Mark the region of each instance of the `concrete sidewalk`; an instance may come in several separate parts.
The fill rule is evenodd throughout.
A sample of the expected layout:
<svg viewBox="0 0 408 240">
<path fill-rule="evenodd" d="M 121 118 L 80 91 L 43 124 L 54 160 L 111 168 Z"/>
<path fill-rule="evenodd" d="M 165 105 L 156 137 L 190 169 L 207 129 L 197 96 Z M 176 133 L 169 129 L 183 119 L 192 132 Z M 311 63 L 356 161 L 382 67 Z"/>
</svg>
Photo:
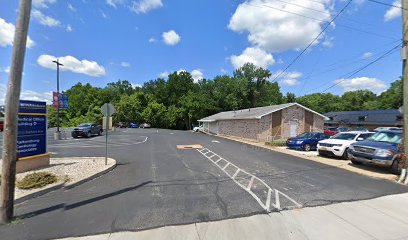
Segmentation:
<svg viewBox="0 0 408 240">
<path fill-rule="evenodd" d="M 236 240 L 257 239 L 301 240 L 305 239 L 320 240 L 334 240 L 387 239 L 398 240 L 408 239 L 408 194 L 386 196 L 375 199 L 335 204 L 324 206 L 291 210 L 242 218 L 177 226 L 171 226 L 137 232 L 120 232 L 75 238 L 65 238 L 80 240 L 88 239 L 92 240 L 147 239 L 194 239 L 201 240 L 232 239 Z"/>
</svg>

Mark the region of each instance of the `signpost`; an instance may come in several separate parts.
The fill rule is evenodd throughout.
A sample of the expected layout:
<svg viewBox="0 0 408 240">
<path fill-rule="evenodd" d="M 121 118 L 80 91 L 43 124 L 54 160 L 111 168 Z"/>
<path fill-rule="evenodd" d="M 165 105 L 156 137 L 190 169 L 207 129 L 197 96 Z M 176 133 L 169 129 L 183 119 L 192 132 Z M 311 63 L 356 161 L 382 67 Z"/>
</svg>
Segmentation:
<svg viewBox="0 0 408 240">
<path fill-rule="evenodd" d="M 61 93 L 53 92 L 53 106 L 54 108 L 67 109 L 68 107 L 68 95 Z M 59 104 L 58 102 L 59 100 Z"/>
<path fill-rule="evenodd" d="M 115 113 L 115 109 L 113 105 L 109 103 L 105 103 L 101 108 L 101 110 L 106 119 L 105 126 L 106 143 L 105 156 L 105 165 L 107 165 L 108 147 L 108 133 L 110 122 L 109 124 L 110 119 L 110 115 L 111 116 Z"/>
</svg>

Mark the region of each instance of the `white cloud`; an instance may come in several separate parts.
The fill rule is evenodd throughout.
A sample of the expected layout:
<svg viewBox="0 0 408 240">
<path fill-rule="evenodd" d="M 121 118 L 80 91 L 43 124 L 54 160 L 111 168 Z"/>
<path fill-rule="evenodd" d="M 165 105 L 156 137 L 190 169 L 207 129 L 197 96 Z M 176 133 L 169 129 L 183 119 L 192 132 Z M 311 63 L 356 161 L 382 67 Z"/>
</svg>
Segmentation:
<svg viewBox="0 0 408 240">
<path fill-rule="evenodd" d="M 223 68 L 221 68 L 220 71 L 222 74 L 226 74 L 227 72 L 228 71 Z"/>
<path fill-rule="evenodd" d="M 300 84 L 299 80 L 297 79 L 283 79 L 281 82 L 282 85 L 290 86 L 294 86 Z"/>
<path fill-rule="evenodd" d="M 194 69 L 191 73 L 193 79 L 195 83 L 197 83 L 204 78 L 203 75 L 202 71 L 199 69 Z"/>
<path fill-rule="evenodd" d="M 10 66 L 6 67 L 3 67 L 5 68 L 0 67 L 0 74 L 1 72 L 8 73 L 10 72 Z"/>
<path fill-rule="evenodd" d="M 23 90 L 20 94 L 20 99 L 29 100 L 40 101 L 44 101 L 48 103 L 46 104 L 51 104 L 52 98 L 52 91 L 46 92 L 38 92 L 30 90 Z M 7 89 L 6 84 L 0 84 L 0 105 L 4 105 L 5 104 L 5 100 Z"/>
<path fill-rule="evenodd" d="M 237 56 L 235 55 L 231 56 L 231 61 L 233 65 L 236 69 L 243 66 L 246 63 L 252 63 L 257 66 L 259 67 L 266 68 L 271 65 L 275 63 L 275 61 L 272 55 L 273 54 L 268 53 L 265 51 L 259 48 L 246 48 L 241 55 Z"/>
<path fill-rule="evenodd" d="M 106 0 L 106 3 L 111 6 L 115 8 L 118 6 L 116 5 L 121 5 L 126 3 L 128 1 L 124 0 Z"/>
<path fill-rule="evenodd" d="M 326 0 L 313 1 L 293 0 L 289 2 L 304 6 L 304 8 L 300 8 L 294 5 L 284 3 L 273 0 L 248 0 L 239 5 L 230 20 L 228 27 L 232 30 L 240 33 L 247 32 L 250 43 L 269 52 L 278 52 L 290 49 L 297 49 L 306 47 L 320 32 L 324 23 L 293 14 L 273 9 L 270 7 L 282 9 L 291 12 L 295 12 L 300 15 L 308 16 L 326 21 L 331 20 L 331 8 L 332 0 Z M 313 11 L 306 8 L 312 8 L 322 12 Z M 314 43 L 317 44 L 319 40 Z"/>
<path fill-rule="evenodd" d="M 401 16 L 401 8 L 394 7 L 390 7 L 386 12 L 384 16 L 384 20 L 387 21 L 388 21 L 392 20 Z M 401 1 L 399 0 L 395 1 L 394 1 L 393 5 L 400 7 L 401 7 Z"/>
<path fill-rule="evenodd" d="M 166 44 L 171 46 L 175 45 L 180 42 L 181 38 L 174 30 L 171 30 L 167 32 L 163 32 L 162 36 L 165 43 Z"/>
<path fill-rule="evenodd" d="M 326 36 L 323 41 L 322 44 L 322 46 L 326 48 L 330 48 L 333 47 L 334 44 L 333 43 L 334 37 L 328 37 Z"/>
<path fill-rule="evenodd" d="M 160 78 L 161 78 L 165 79 L 169 77 L 168 76 L 170 73 L 167 71 L 165 71 L 161 73 L 157 76 Z"/>
<path fill-rule="evenodd" d="M 126 62 L 121 62 L 120 66 L 121 65 L 123 67 L 130 67 L 130 63 Z"/>
<path fill-rule="evenodd" d="M 142 85 L 141 84 L 137 84 L 132 83 L 131 82 L 132 88 L 136 89 L 134 88 L 142 88 Z"/>
<path fill-rule="evenodd" d="M 100 14 L 101 12 L 102 17 L 106 19 L 108 17 L 101 9 Z"/>
<path fill-rule="evenodd" d="M 69 23 L 66 28 L 67 33 L 68 32 L 72 32 L 73 30 L 73 29 Z"/>
<path fill-rule="evenodd" d="M 146 13 L 151 10 L 159 8 L 163 6 L 163 4 L 161 0 L 139 0 L 137 1 L 133 1 L 132 5 L 131 10 L 137 13 Z"/>
<path fill-rule="evenodd" d="M 375 93 L 380 93 L 387 89 L 387 87 L 385 83 L 379 79 L 366 77 L 358 77 L 360 78 L 346 79 L 339 79 L 334 81 L 337 85 L 341 87 L 345 92 L 348 91 L 365 90 L 369 90 Z"/>
<path fill-rule="evenodd" d="M 35 20 L 42 25 L 48 26 L 51 27 L 55 27 L 60 25 L 61 24 L 60 21 L 49 16 L 44 15 L 43 13 L 38 10 L 34 9 L 32 12 L 32 16 L 34 20 Z"/>
<path fill-rule="evenodd" d="M 72 11 L 72 12 L 76 12 L 77 10 L 72 4 L 68 3 L 67 2 L 68 8 L 68 9 Z"/>
<path fill-rule="evenodd" d="M 14 37 L 15 26 L 11 23 L 7 23 L 4 19 L 0 18 L 0 45 L 1 47 L 12 46 Z M 35 43 L 29 36 L 27 39 L 27 47 L 30 48 L 34 46 L 36 44 Z"/>
<path fill-rule="evenodd" d="M 105 68 L 94 61 L 90 61 L 85 59 L 83 60 L 79 60 L 73 56 L 57 57 L 49 55 L 41 55 L 37 60 L 37 62 L 40 66 L 51 69 L 56 69 L 56 65 L 52 62 L 57 59 L 64 65 L 59 69 L 62 71 L 69 71 L 83 74 L 88 75 L 94 77 L 98 77 L 106 75 Z"/>
<path fill-rule="evenodd" d="M 34 7 L 41 8 L 48 8 L 48 5 L 51 4 L 55 3 L 57 1 L 55 0 L 33 0 L 32 3 Z"/>
<path fill-rule="evenodd" d="M 373 55 L 373 53 L 371 52 L 366 52 L 360 57 L 363 59 L 368 59 L 372 57 Z"/>
<path fill-rule="evenodd" d="M 158 41 L 155 39 L 155 38 L 151 37 L 148 41 L 150 43 L 154 43 Z"/>
<path fill-rule="evenodd" d="M 300 81 L 298 80 L 303 74 L 303 73 L 295 71 L 291 72 L 287 72 L 283 74 L 282 73 L 281 69 L 280 71 L 275 72 L 270 78 L 270 79 L 274 79 L 279 76 L 278 80 L 282 85 L 289 86 L 294 86 L 300 84 Z"/>
</svg>

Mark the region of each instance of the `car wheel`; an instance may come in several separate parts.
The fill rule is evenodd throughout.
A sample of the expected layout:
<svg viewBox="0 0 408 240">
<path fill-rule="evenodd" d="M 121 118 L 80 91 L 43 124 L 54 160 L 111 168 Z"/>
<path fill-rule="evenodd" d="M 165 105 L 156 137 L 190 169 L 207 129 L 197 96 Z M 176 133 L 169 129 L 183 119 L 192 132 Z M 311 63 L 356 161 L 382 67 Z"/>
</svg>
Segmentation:
<svg viewBox="0 0 408 240">
<path fill-rule="evenodd" d="M 398 161 L 399 160 L 395 159 L 392 164 L 390 168 L 391 173 L 396 174 L 396 175 L 400 174 L 401 170 L 400 165 L 399 167 Z"/>
<path fill-rule="evenodd" d="M 310 144 L 306 144 L 303 146 L 303 150 L 306 151 L 310 151 L 311 149 L 311 148 Z"/>
<path fill-rule="evenodd" d="M 103 135 L 102 134 L 102 130 L 99 130 L 98 135 L 99 136 Z"/>
<path fill-rule="evenodd" d="M 89 138 L 92 136 L 91 132 L 89 132 L 91 131 L 87 132 L 86 137 Z"/>
<path fill-rule="evenodd" d="M 348 148 L 347 147 L 344 151 L 343 155 L 342 156 L 343 159 L 348 160 L 349 158 Z"/>
<path fill-rule="evenodd" d="M 356 165 L 360 165 L 363 163 L 353 160 L 351 160 L 352 163 Z"/>
<path fill-rule="evenodd" d="M 78 136 L 79 135 L 75 134 L 70 135 L 74 138 L 78 138 Z"/>
</svg>

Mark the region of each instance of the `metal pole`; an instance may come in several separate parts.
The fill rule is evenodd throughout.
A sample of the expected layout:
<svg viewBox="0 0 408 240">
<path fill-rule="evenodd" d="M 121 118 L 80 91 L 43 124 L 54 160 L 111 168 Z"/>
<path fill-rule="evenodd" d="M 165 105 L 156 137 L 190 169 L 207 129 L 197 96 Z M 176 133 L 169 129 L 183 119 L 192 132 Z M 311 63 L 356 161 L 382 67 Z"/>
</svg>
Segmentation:
<svg viewBox="0 0 408 240">
<path fill-rule="evenodd" d="M 57 129 L 58 137 L 59 139 L 60 125 L 60 106 L 59 89 L 59 67 L 64 65 L 60 63 L 58 59 L 56 61 L 52 61 L 57 64 Z"/>
<path fill-rule="evenodd" d="M 408 0 L 403 0 L 401 1 L 402 7 L 402 24 L 403 28 L 402 31 L 403 47 L 402 52 L 403 50 L 402 56 L 404 56 L 403 59 L 403 65 L 402 67 L 403 71 L 403 75 L 402 79 L 403 83 L 403 124 L 404 140 L 403 145 L 404 143 L 405 154 L 408 155 L 408 69 L 406 65 L 407 65 L 408 48 L 408 40 L 407 36 L 408 26 L 407 22 L 408 20 L 408 13 L 406 9 L 407 9 L 408 5 Z"/>
<path fill-rule="evenodd" d="M 105 155 L 105 165 L 107 165 L 108 149 L 108 133 L 110 116 L 110 110 L 108 105 L 107 110 L 107 114 L 105 123 L 105 127 L 106 135 L 105 133 L 106 138 L 105 140 L 106 144 Z"/>
<path fill-rule="evenodd" d="M 9 76 L 8 86 L 6 99 L 4 123 L 3 144 L 3 161 L 0 192 L 0 224 L 2 224 L 10 222 L 14 213 L 14 193 L 15 183 L 16 161 L 18 157 L 17 150 L 17 136 L 19 100 L 21 88 L 21 84 L 24 61 L 27 39 L 31 8 L 31 0 L 20 0 L 17 21 L 13 43 L 11 64 L 11 68 Z"/>
</svg>

